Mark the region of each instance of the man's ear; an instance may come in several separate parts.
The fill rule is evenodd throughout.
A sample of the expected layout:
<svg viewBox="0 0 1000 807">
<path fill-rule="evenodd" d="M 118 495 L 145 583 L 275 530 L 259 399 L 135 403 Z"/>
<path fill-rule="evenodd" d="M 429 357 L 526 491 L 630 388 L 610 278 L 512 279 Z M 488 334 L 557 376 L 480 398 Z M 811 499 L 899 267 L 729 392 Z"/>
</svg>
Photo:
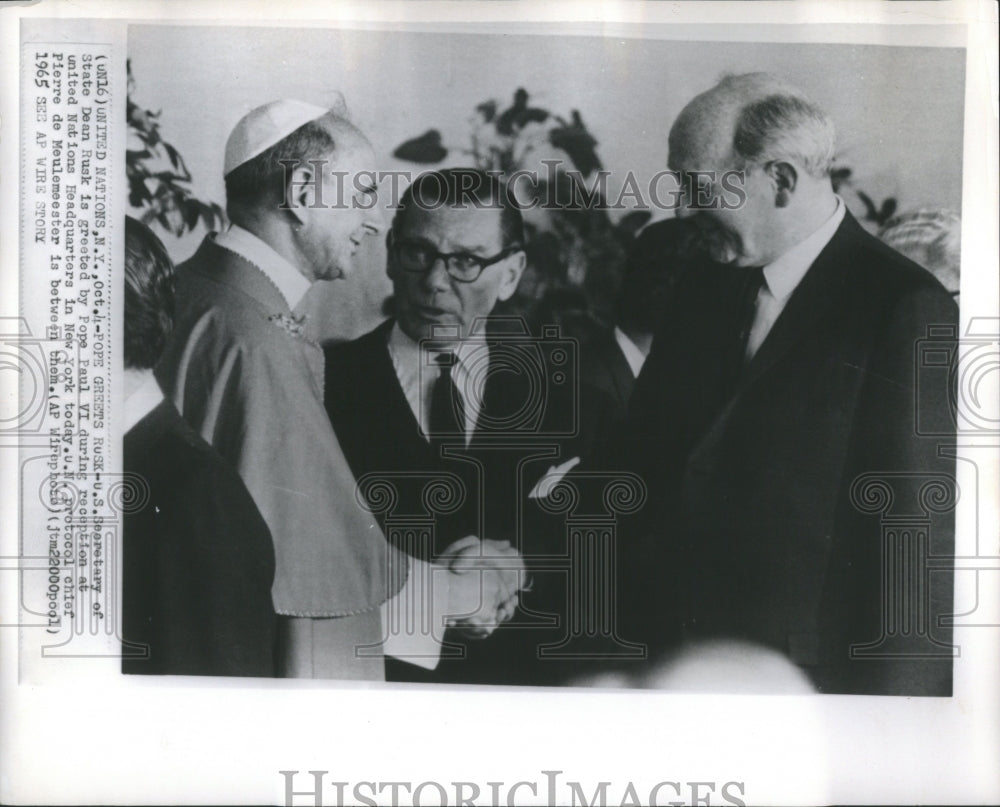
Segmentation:
<svg viewBox="0 0 1000 807">
<path fill-rule="evenodd" d="M 290 174 L 286 173 L 286 183 L 282 207 L 303 225 L 306 220 L 306 210 L 314 204 L 315 192 L 321 179 L 310 162 L 306 161 L 299 161 Z"/>
<path fill-rule="evenodd" d="M 797 186 L 798 172 L 794 165 L 786 161 L 773 161 L 765 164 L 765 171 L 773 184 L 775 195 L 775 203 L 777 207 L 787 207 L 790 203 Z"/>
<path fill-rule="evenodd" d="M 498 292 L 498 300 L 506 301 L 515 293 L 526 266 L 526 253 L 521 250 L 506 258 L 503 262 L 501 279 Z"/>
</svg>

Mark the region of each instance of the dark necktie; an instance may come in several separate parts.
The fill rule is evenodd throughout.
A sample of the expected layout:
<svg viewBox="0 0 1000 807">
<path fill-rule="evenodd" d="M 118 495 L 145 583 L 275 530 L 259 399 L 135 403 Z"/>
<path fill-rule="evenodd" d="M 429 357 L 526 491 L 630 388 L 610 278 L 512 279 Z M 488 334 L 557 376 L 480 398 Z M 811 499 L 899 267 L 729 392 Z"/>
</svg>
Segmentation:
<svg viewBox="0 0 1000 807">
<path fill-rule="evenodd" d="M 729 347 L 729 352 L 724 359 L 724 390 L 727 399 L 734 394 L 738 386 L 744 367 L 749 338 L 756 312 L 756 301 L 761 287 L 764 283 L 763 266 L 742 268 L 742 284 L 735 313 L 733 337 Z"/>
<path fill-rule="evenodd" d="M 464 442 L 465 430 L 465 413 L 463 399 L 452 378 L 452 369 L 455 364 L 455 354 L 451 352 L 443 352 L 434 357 L 440 371 L 432 390 L 429 423 L 429 434 L 431 445 L 435 447 L 447 442 L 454 442 L 459 435 Z"/>
</svg>

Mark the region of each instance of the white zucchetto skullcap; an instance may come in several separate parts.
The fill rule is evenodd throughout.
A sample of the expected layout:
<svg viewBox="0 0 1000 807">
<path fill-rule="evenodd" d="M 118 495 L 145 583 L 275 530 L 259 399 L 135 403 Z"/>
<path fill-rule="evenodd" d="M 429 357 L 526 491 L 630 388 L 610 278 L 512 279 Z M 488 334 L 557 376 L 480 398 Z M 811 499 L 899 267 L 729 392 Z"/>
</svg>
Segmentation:
<svg viewBox="0 0 1000 807">
<path fill-rule="evenodd" d="M 292 99 L 276 100 L 253 109 L 236 124 L 226 143 L 224 167 L 224 175 L 228 175 L 231 171 L 265 151 L 305 124 L 328 114 L 345 115 L 346 111 L 342 96 L 338 95 L 333 108 L 326 108 Z"/>
</svg>

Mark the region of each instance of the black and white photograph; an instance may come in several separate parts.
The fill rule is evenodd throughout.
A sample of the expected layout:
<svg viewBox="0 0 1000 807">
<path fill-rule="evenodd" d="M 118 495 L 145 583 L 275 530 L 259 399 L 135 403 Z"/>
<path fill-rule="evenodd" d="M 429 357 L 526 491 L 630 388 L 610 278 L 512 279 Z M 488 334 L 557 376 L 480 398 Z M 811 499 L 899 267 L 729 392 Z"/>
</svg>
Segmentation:
<svg viewBox="0 0 1000 807">
<path fill-rule="evenodd" d="M 151 227 L 134 261 L 150 287 L 125 298 L 126 372 L 145 371 L 126 401 L 148 408 L 160 395 L 242 480 L 269 532 L 224 521 L 250 511 L 219 470 L 218 488 L 184 465 L 152 495 L 177 496 L 172 524 L 125 526 L 125 639 L 150 651 L 125 660 L 125 670 L 474 684 L 668 686 L 674 674 L 710 689 L 950 696 L 955 456 L 952 380 L 932 366 L 918 379 L 915 349 L 956 351 L 958 329 L 964 49 L 614 40 L 579 37 L 133 26 L 129 28 L 128 168 L 131 227 Z M 168 464 L 163 426 L 130 412 L 124 465 L 146 476 Z M 358 54 L 397 53 L 399 70 L 357 71 Z M 135 335 L 148 357 L 128 355 L 133 322 L 153 331 Z M 162 266 L 148 268 L 159 239 L 170 245 Z M 333 54 L 324 71 L 310 70 L 314 53 Z M 459 71 L 470 60 L 504 68 Z M 173 277 L 173 301 L 154 296 Z"/>
<path fill-rule="evenodd" d="M 4 693 L 20 699 L 2 723 L 5 754 L 53 700 L 78 700 L 72 747 L 125 748 L 127 775 L 90 773 L 85 790 L 45 780 L 43 755 L 17 772 L 4 765 L 5 803 L 542 804 L 984 803 L 1000 794 L 996 679 L 998 654 L 997 427 L 998 370 L 996 101 L 996 7 L 980 3 L 871 3 L 869 18 L 834 3 L 650 3 L 523 6 L 505 3 L 331 5 L 263 9 L 116 6 L 51 4 L 4 27 L 20 80 L 10 82 L 19 150 L 4 146 L 4 259 L 21 290 L 3 309 L 5 364 L 14 370 L 8 425 L 16 536 L 12 534 Z"/>
</svg>

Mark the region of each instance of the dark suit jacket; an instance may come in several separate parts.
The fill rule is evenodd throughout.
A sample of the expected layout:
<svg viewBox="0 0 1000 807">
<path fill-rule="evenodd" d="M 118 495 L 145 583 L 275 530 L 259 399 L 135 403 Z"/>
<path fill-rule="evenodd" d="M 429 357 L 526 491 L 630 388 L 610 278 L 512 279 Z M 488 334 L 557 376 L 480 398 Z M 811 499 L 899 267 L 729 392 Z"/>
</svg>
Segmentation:
<svg viewBox="0 0 1000 807">
<path fill-rule="evenodd" d="M 944 326 L 953 353 L 958 314 L 954 302 L 929 274 L 863 231 L 849 214 L 806 275 L 745 372 L 735 397 L 725 400 L 720 370 L 737 304 L 740 268 L 716 267 L 685 276 L 635 388 L 620 461 L 640 472 L 649 487 L 649 503 L 621 547 L 624 575 L 619 585 L 625 623 L 655 651 L 669 649 L 682 640 L 706 636 L 734 636 L 777 648 L 804 667 L 823 692 L 950 694 L 949 629 L 937 623 L 952 610 L 952 572 L 944 570 L 915 578 L 916 589 L 904 595 L 896 563 L 908 550 L 893 555 L 888 547 L 912 540 L 945 565 L 953 553 L 954 515 L 947 502 L 933 502 L 931 492 L 952 488 L 955 459 L 938 454 L 955 440 L 947 368 L 921 366 L 921 343 L 930 325 Z"/>
<path fill-rule="evenodd" d="M 135 507 L 126 510 L 124 524 L 123 669 L 124 673 L 254 676 L 273 676 L 274 615 L 270 596 L 275 562 L 269 531 L 237 473 L 185 423 L 171 403 L 164 401 L 127 432 L 124 441 L 124 468 L 138 490 Z"/>
<path fill-rule="evenodd" d="M 652 332 L 660 321 L 678 283 L 685 273 L 697 272 L 707 258 L 696 248 L 698 228 L 690 220 L 674 218 L 651 223 L 637 236 L 629 251 L 617 302 L 619 310 L 615 322 L 620 326 L 630 324 L 638 330 Z M 613 439 L 619 425 L 625 418 L 635 381 L 632 371 L 611 329 L 605 329 L 581 344 L 582 431 L 583 455 L 599 449 L 603 442 Z"/>
<path fill-rule="evenodd" d="M 490 336 L 490 369 L 477 366 L 476 373 L 485 376 L 479 420 L 469 446 L 455 444 L 448 449 L 450 456 L 441 456 L 420 433 L 419 426 L 399 384 L 387 346 L 387 337 L 394 323 L 390 319 L 371 332 L 351 342 L 327 346 L 325 354 L 325 402 L 336 433 L 357 480 L 362 481 L 367 474 L 389 475 L 397 480 L 396 491 L 400 497 L 389 516 L 413 515 L 424 512 L 423 485 L 432 474 L 450 474 L 460 480 L 466 492 L 458 508 L 442 507 L 431 553 L 420 552 L 425 559 L 444 550 L 452 541 L 469 534 L 500 540 L 516 540 L 516 506 L 550 465 L 563 461 L 562 445 L 573 436 L 563 422 L 570 420 L 569 401 L 576 391 L 551 385 L 545 357 L 535 350 L 535 341 Z"/>
<path fill-rule="evenodd" d="M 394 494 L 387 498 L 372 490 L 371 503 L 391 503 L 388 507 L 374 510 L 388 540 L 410 554 L 430 561 L 455 541 L 468 535 L 513 542 L 528 559 L 544 550 L 525 541 L 519 518 L 529 491 L 548 468 L 574 455 L 562 446 L 573 438 L 573 428 L 567 425 L 575 389 L 565 384 L 553 384 L 548 360 L 535 341 L 490 336 L 490 366 L 486 376 L 479 421 L 469 446 L 453 446 L 453 456 L 441 456 L 424 438 L 395 373 L 386 341 L 393 324 L 391 319 L 357 340 L 326 347 L 325 403 L 339 441 L 363 492 L 373 479 L 389 480 Z M 468 660 L 454 664 L 443 661 L 436 675 L 426 675 L 412 665 L 387 661 L 389 680 L 411 680 L 510 683 L 532 683 L 533 646 L 540 632 L 509 625 L 496 632 L 488 641 L 467 644 Z M 460 492 L 454 501 L 439 486 L 440 497 L 428 496 L 428 484 L 436 479 L 457 480 Z M 415 545 L 412 539 L 421 525 L 430 523 L 429 542 Z M 548 381 L 539 389 L 540 368 Z M 523 611 L 514 623 L 525 620 Z"/>
<path fill-rule="evenodd" d="M 628 409 L 628 404 L 635 382 L 632 370 L 616 340 L 613 331 L 609 330 L 600 334 L 582 346 L 581 381 L 587 388 L 599 391 L 607 402 L 611 405 L 608 414 L 616 419 L 623 419 Z"/>
</svg>

